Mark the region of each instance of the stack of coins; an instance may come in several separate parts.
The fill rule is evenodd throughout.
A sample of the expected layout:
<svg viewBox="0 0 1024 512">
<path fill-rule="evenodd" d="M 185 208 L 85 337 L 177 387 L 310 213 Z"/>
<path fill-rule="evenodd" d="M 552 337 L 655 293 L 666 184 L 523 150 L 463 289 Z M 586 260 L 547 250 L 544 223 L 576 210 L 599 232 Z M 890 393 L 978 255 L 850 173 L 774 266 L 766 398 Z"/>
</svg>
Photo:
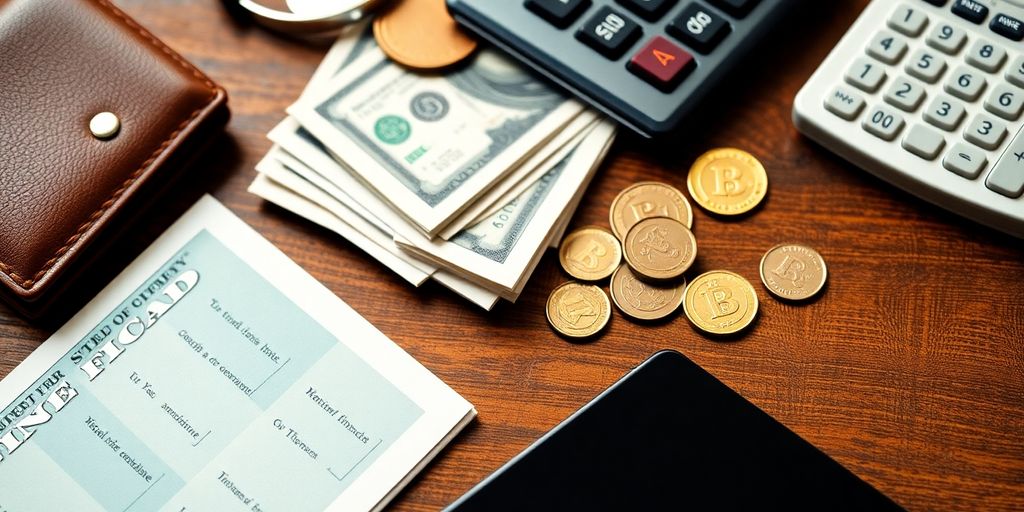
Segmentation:
<svg viewBox="0 0 1024 512">
<path fill-rule="evenodd" d="M 741 332 L 753 323 L 759 310 L 758 296 L 750 282 L 737 273 L 724 270 L 713 270 L 697 276 L 688 285 L 684 275 L 697 258 L 697 241 L 692 231 L 693 215 L 689 201 L 680 191 L 670 185 L 654 182 L 640 182 L 622 191 L 612 203 L 609 215 L 611 233 L 599 227 L 582 228 L 567 235 L 560 246 L 559 256 L 563 269 L 575 279 L 592 283 L 567 282 L 556 288 L 548 298 L 547 318 L 556 331 L 569 338 L 586 338 L 598 334 L 611 319 L 611 305 L 602 288 L 595 284 L 611 276 L 609 287 L 612 302 L 629 319 L 651 322 L 668 318 L 682 306 L 687 318 L 698 330 L 711 335 L 732 335 Z M 768 186 L 767 174 L 761 163 L 746 151 L 730 148 L 711 150 L 696 160 L 688 175 L 687 188 L 699 206 L 716 216 L 739 216 L 753 211 L 766 198 Z M 769 249 L 760 262 L 761 281 L 771 294 L 781 299 L 793 301 L 807 300 L 820 292 L 827 279 L 826 266 L 820 254 L 808 247 L 796 244 L 783 244 Z"/>
</svg>

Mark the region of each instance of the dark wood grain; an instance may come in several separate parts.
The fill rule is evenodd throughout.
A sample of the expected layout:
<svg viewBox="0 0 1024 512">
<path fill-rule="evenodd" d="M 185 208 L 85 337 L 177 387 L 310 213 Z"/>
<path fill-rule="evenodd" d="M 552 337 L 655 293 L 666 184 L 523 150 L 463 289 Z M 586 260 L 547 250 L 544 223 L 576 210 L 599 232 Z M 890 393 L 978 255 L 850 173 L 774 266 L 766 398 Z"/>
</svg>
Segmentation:
<svg viewBox="0 0 1024 512">
<path fill-rule="evenodd" d="M 699 269 L 730 268 L 756 284 L 762 302 L 760 320 L 748 334 L 732 342 L 716 342 L 698 335 L 682 316 L 657 327 L 634 325 L 616 313 L 606 334 L 590 344 L 570 344 L 551 333 L 542 309 L 549 290 L 566 279 L 553 252 L 547 253 L 518 303 L 485 314 L 436 285 L 413 289 L 343 240 L 246 193 L 256 163 L 270 145 L 264 136 L 303 87 L 325 50 L 277 38 L 232 17 L 215 0 L 119 0 L 124 9 L 228 89 L 233 117 L 226 133 L 152 216 L 154 226 L 166 225 L 202 192 L 213 194 L 477 407 L 480 417 L 393 503 L 396 510 L 434 510 L 445 506 L 656 350 L 675 348 L 910 510 L 1007 510 L 1024 508 L 1024 243 L 969 222 L 881 182 L 800 136 L 789 121 L 793 96 L 864 6 L 864 1 L 816 2 L 775 34 L 759 56 L 731 78 L 676 138 L 652 144 L 622 135 L 575 216 L 574 225 L 607 225 L 607 206 L 620 189 L 638 180 L 662 180 L 682 187 L 689 164 L 706 149 L 722 146 L 741 147 L 762 159 L 772 185 L 765 207 L 741 221 L 725 222 L 696 211 L 695 230 L 700 246 Z M 799 241 L 817 248 L 828 261 L 831 281 L 821 299 L 806 305 L 787 305 L 771 299 L 759 284 L 757 266 L 763 251 L 781 241 Z M 50 334 L 54 326 L 27 322 L 0 305 L 0 375 L 6 375 Z M 138 252 L 160 229 L 153 227 L 128 234 L 126 244 Z M 127 256 L 97 271 L 114 273 Z"/>
</svg>

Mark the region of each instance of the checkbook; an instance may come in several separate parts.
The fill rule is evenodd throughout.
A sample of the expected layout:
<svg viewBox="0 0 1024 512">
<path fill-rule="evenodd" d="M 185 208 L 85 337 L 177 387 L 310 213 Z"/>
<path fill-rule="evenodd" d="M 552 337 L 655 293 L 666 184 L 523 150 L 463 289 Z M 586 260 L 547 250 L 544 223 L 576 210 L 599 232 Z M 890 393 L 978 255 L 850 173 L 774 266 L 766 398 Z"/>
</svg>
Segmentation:
<svg viewBox="0 0 1024 512">
<path fill-rule="evenodd" d="M 373 510 L 380 509 L 477 414 L 470 404 L 214 199 L 206 195 L 99 294 L 0 383 L 0 510 L 236 511 Z"/>
</svg>

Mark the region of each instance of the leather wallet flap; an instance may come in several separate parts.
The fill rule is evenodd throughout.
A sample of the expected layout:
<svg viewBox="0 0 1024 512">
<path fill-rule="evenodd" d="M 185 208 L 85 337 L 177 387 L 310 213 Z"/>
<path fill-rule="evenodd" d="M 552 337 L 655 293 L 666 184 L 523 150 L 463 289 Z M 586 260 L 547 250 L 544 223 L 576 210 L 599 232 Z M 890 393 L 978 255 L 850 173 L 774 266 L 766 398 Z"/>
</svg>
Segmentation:
<svg viewBox="0 0 1024 512">
<path fill-rule="evenodd" d="M 226 95 L 221 88 L 106 0 L 0 0 L 0 148 L 0 282 L 16 297 L 31 302 L 86 247 L 113 216 L 132 213 L 121 211 L 127 197 L 161 168 L 161 164 L 206 117 L 226 104 Z M 121 125 L 115 136 L 103 140 L 90 131 L 90 119 L 102 112 L 114 113 Z"/>
</svg>

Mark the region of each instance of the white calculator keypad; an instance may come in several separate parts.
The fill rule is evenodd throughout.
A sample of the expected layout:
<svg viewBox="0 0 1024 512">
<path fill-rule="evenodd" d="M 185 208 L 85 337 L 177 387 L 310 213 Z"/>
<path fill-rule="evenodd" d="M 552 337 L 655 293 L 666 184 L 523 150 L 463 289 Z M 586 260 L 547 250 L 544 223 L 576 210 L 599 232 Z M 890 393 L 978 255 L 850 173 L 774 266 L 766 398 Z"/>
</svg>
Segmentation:
<svg viewBox="0 0 1024 512">
<path fill-rule="evenodd" d="M 965 12 L 956 0 L 874 0 L 798 95 L 793 114 L 800 130 L 861 166 L 921 196 L 987 224 L 1024 238 L 1024 57 L 1024 44 L 1006 31 L 1006 19 L 1024 20 L 1024 9 L 1004 0 L 975 0 L 982 9 Z"/>
</svg>

